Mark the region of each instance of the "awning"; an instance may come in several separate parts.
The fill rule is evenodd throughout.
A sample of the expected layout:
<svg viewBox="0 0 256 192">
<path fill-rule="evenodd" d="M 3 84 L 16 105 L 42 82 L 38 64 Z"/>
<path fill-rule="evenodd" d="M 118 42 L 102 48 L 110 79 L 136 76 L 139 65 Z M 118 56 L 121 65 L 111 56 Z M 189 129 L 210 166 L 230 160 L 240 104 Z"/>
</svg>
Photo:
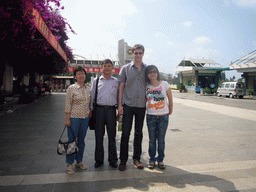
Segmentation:
<svg viewBox="0 0 256 192">
<path fill-rule="evenodd" d="M 28 6 L 25 11 L 25 15 L 31 14 L 36 17 L 33 20 L 37 29 L 44 37 L 49 43 L 59 54 L 64 60 L 67 64 L 68 63 L 68 59 L 66 54 L 61 47 L 58 42 L 55 38 L 51 31 L 50 31 L 48 27 L 45 23 L 39 12 L 35 9 L 33 3 L 28 0 L 26 0 L 26 2 Z"/>
<path fill-rule="evenodd" d="M 256 50 L 254 50 L 254 51 L 233 62 L 231 63 L 230 68 L 233 69 L 240 71 L 242 71 L 242 72 L 247 70 L 248 71 L 255 71 L 256 65 Z"/>
<path fill-rule="evenodd" d="M 73 76 L 52 76 L 52 78 L 57 79 L 73 79 L 75 77 Z"/>
</svg>

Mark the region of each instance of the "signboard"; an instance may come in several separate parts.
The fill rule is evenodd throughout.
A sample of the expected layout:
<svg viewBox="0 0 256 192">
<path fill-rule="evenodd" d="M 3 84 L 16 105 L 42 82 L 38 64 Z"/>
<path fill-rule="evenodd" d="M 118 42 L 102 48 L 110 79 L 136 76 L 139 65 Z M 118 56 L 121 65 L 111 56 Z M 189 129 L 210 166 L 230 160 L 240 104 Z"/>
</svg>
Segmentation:
<svg viewBox="0 0 256 192">
<path fill-rule="evenodd" d="M 30 1 L 26 0 L 26 2 L 28 5 L 28 6 L 25 11 L 25 14 L 32 14 L 34 17 L 33 22 L 34 20 L 35 26 L 38 30 L 50 44 L 60 55 L 65 61 L 67 64 L 68 60 L 67 56 L 66 54 L 61 47 L 58 42 L 55 38 L 53 34 L 51 32 L 48 27 L 45 23 L 39 12 L 35 9 L 34 10 L 33 5 Z"/>
<path fill-rule="evenodd" d="M 87 73 L 102 73 L 102 68 L 96 67 L 83 67 Z M 119 74 L 120 69 L 118 68 L 114 68 L 112 71 L 113 74 Z M 75 67 L 67 67 L 67 72 L 74 72 Z"/>
</svg>

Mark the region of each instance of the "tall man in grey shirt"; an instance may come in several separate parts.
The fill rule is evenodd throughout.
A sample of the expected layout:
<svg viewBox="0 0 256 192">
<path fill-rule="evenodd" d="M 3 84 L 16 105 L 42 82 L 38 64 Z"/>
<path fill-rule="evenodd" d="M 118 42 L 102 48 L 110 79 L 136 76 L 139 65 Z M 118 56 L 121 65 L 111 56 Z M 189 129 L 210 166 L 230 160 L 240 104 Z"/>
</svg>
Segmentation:
<svg viewBox="0 0 256 192">
<path fill-rule="evenodd" d="M 96 100 L 96 117 L 95 136 L 96 140 L 95 157 L 95 162 L 94 166 L 97 168 L 103 165 L 104 159 L 104 151 L 103 140 L 105 132 L 105 125 L 107 130 L 108 136 L 108 160 L 111 167 L 118 168 L 117 162 L 118 158 L 117 159 L 116 140 L 116 108 L 118 100 L 118 89 L 119 83 L 117 79 L 111 75 L 113 68 L 113 64 L 111 60 L 107 59 L 102 62 L 102 66 L 103 74 L 99 77 L 98 88 L 98 94 Z M 91 93 L 91 102 L 90 106 L 93 107 L 93 103 L 95 96 L 96 83 L 96 79 L 92 82 Z"/>
<path fill-rule="evenodd" d="M 133 157 L 133 164 L 139 169 L 144 169 L 143 165 L 140 160 L 141 155 L 142 151 L 142 141 L 143 135 L 142 131 L 145 114 L 146 104 L 146 98 L 145 94 L 146 92 L 145 71 L 146 65 L 142 61 L 144 54 L 144 48 L 141 44 L 137 44 L 132 48 L 132 52 L 134 59 L 132 62 L 123 66 L 119 74 L 119 83 L 120 81 L 119 90 L 119 100 L 118 111 L 119 115 L 123 115 L 123 123 L 121 140 L 120 153 L 120 158 L 121 162 L 119 166 L 119 170 L 122 171 L 126 170 L 126 163 L 128 159 L 129 143 L 130 133 L 132 128 L 133 116 L 135 116 L 135 130 L 134 141 L 133 148 L 134 146 Z"/>
</svg>

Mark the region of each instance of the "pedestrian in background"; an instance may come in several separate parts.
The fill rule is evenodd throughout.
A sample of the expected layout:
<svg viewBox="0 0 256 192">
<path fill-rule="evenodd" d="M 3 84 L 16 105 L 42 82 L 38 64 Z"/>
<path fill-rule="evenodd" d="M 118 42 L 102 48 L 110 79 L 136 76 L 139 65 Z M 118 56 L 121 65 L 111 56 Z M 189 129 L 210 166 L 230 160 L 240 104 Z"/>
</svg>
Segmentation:
<svg viewBox="0 0 256 192">
<path fill-rule="evenodd" d="M 65 106 L 66 119 L 65 124 L 68 128 L 68 140 L 69 142 L 73 141 L 73 138 L 76 137 L 78 141 L 78 145 L 79 151 L 75 154 L 70 155 L 66 155 L 67 171 L 68 174 L 74 174 L 73 164 L 76 159 L 76 167 L 84 170 L 87 169 L 86 164 L 82 163 L 85 145 L 85 137 L 87 132 L 90 112 L 89 106 L 90 100 L 90 89 L 85 83 L 86 76 L 86 72 L 84 68 L 79 66 L 74 69 L 74 76 L 76 80 L 76 83 L 72 85 L 67 89 L 66 98 L 66 108 Z"/>
<path fill-rule="evenodd" d="M 114 168 L 117 168 L 117 163 L 118 157 L 117 159 L 116 138 L 116 112 L 118 96 L 118 88 L 119 84 L 117 78 L 112 76 L 113 64 L 110 59 L 107 59 L 102 62 L 102 70 L 103 74 L 99 77 L 98 86 L 98 92 L 96 100 L 96 115 L 95 138 L 95 144 L 96 142 L 95 151 L 95 162 L 94 166 L 97 168 L 103 165 L 104 161 L 104 148 L 103 141 L 105 133 L 105 125 L 107 130 L 108 138 L 108 157 L 109 165 Z M 93 107 L 93 103 L 95 96 L 96 83 L 97 79 L 94 79 L 91 89 L 91 101 L 90 105 L 91 111 Z"/>
<path fill-rule="evenodd" d="M 145 168 L 140 160 L 142 151 L 142 143 L 143 135 L 142 131 L 145 114 L 146 106 L 146 101 L 145 92 L 146 88 L 145 75 L 145 71 L 146 65 L 142 61 L 144 54 L 144 49 L 143 45 L 137 44 L 132 48 L 133 61 L 130 63 L 123 66 L 119 74 L 119 83 L 120 81 L 119 90 L 119 100 L 118 111 L 119 115 L 123 115 L 123 121 L 121 141 L 120 150 L 120 158 L 121 162 L 119 166 L 119 170 L 122 171 L 126 170 L 126 163 L 128 159 L 129 143 L 130 134 L 132 127 L 133 118 L 135 115 L 135 131 L 133 147 L 133 164 L 139 169 Z"/>
<path fill-rule="evenodd" d="M 171 115 L 173 111 L 173 102 L 171 89 L 169 84 L 165 81 L 161 81 L 160 78 L 159 72 L 156 66 L 151 65 L 146 67 L 146 80 L 147 84 L 146 91 L 147 102 L 146 106 L 147 112 L 146 118 L 149 136 L 149 150 L 148 150 L 150 158 L 148 168 L 152 169 L 155 167 L 155 163 L 157 160 L 159 169 L 165 169 L 165 166 L 163 162 L 165 155 L 164 150 L 165 152 L 165 138 L 166 132 L 168 125 L 169 119 L 169 115 Z M 159 156 L 156 157 L 156 148 Z"/>
</svg>

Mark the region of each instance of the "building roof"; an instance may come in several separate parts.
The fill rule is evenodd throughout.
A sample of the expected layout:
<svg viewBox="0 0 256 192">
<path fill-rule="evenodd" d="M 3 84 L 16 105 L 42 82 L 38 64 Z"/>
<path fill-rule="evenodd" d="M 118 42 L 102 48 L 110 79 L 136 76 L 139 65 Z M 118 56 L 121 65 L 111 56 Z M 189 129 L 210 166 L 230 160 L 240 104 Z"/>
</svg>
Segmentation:
<svg viewBox="0 0 256 192">
<path fill-rule="evenodd" d="M 239 72 L 247 72 L 256 71 L 256 50 L 254 50 L 254 51 L 233 62 L 231 62 L 230 67 L 231 69 L 235 69 Z"/>
<path fill-rule="evenodd" d="M 215 61 L 210 59 L 189 59 L 187 60 L 182 60 L 178 66 L 185 66 L 200 67 L 221 67 L 221 65 Z"/>
<path fill-rule="evenodd" d="M 213 60 L 209 59 L 185 59 L 180 62 L 180 63 L 176 68 L 174 71 L 177 72 L 187 71 L 200 70 L 207 70 L 218 71 L 229 70 L 229 68 L 222 68 L 222 66 L 220 64 Z"/>
<path fill-rule="evenodd" d="M 52 78 L 59 79 L 73 79 L 75 77 L 73 76 L 52 76 Z"/>
</svg>

